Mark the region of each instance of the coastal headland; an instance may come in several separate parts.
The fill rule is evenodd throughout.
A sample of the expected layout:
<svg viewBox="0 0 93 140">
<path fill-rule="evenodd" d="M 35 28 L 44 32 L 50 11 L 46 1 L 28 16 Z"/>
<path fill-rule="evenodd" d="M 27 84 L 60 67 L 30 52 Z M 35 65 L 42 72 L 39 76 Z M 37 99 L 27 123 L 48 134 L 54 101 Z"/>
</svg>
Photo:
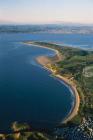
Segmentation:
<svg viewBox="0 0 93 140">
<path fill-rule="evenodd" d="M 74 97 L 75 101 L 74 99 L 74 104 L 71 110 L 64 120 L 61 122 L 62 124 L 66 123 L 70 121 L 78 114 L 80 103 L 80 99 L 79 94 L 77 90 L 77 86 L 75 82 L 71 78 L 69 79 L 68 77 L 62 76 L 62 75 L 59 71 L 57 67 L 57 63 L 63 60 L 61 59 L 64 59 L 64 55 L 63 57 L 59 50 L 51 48 L 52 47 L 43 46 L 45 45 L 40 45 L 39 43 L 31 42 L 26 42 L 26 44 L 33 45 L 39 47 L 50 49 L 54 51 L 55 53 L 52 57 L 48 56 L 40 56 L 36 58 L 36 61 L 46 69 L 50 71 L 51 71 L 52 75 L 56 77 L 58 79 L 63 81 L 68 87 L 69 89 L 70 87 L 72 94 L 73 92 Z"/>
</svg>

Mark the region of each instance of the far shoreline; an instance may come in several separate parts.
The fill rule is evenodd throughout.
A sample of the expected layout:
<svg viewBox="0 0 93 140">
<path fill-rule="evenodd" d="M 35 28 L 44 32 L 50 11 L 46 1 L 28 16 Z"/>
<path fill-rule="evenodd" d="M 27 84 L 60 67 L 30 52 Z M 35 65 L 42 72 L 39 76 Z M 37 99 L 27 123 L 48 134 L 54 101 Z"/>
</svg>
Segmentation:
<svg viewBox="0 0 93 140">
<path fill-rule="evenodd" d="M 31 41 L 24 43 L 27 45 L 32 45 L 37 47 L 46 48 L 44 49 L 49 49 L 55 52 L 55 56 L 52 56 L 52 58 L 56 56 L 56 60 L 52 61 L 54 60 L 51 61 L 49 56 L 38 56 L 36 59 L 37 62 L 41 65 L 47 70 L 48 70 L 58 79 L 64 82 L 64 85 L 65 83 L 68 87 L 69 89 L 70 87 L 71 91 L 73 94 L 75 98 L 74 100 L 74 104 L 73 107 L 68 114 L 61 123 L 61 124 L 65 124 L 70 121 L 77 115 L 78 115 L 79 108 L 80 104 L 80 99 L 79 94 L 77 90 L 77 85 L 73 82 L 68 79 L 67 78 L 67 77 L 62 76 L 60 73 L 56 74 L 55 71 L 51 68 L 52 67 L 48 65 L 52 65 L 50 64 L 54 63 L 58 62 L 62 60 L 62 55 L 60 55 L 60 52 L 58 50 L 44 46 L 38 44 L 34 44 L 34 42 L 29 42 Z"/>
</svg>

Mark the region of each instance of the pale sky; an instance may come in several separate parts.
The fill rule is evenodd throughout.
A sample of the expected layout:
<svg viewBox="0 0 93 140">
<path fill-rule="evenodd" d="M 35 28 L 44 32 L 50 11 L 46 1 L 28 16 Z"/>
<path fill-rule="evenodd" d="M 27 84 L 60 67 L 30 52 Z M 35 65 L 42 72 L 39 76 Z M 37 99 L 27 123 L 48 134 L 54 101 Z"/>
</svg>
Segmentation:
<svg viewBox="0 0 93 140">
<path fill-rule="evenodd" d="M 45 23 L 62 22 L 60 21 L 69 22 L 88 23 L 92 23 L 93 25 L 93 0 L 0 0 L 0 22 L 7 22 L 24 23 L 29 23 L 27 24 L 34 23 Z"/>
</svg>

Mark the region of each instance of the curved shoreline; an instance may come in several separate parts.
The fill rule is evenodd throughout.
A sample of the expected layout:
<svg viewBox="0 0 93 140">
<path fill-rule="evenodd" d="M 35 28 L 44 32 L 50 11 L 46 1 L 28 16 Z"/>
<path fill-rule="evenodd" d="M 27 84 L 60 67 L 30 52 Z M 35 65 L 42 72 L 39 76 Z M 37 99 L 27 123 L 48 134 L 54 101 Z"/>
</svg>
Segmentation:
<svg viewBox="0 0 93 140">
<path fill-rule="evenodd" d="M 53 60 L 51 61 L 49 56 L 38 56 L 36 59 L 36 61 L 46 69 L 50 71 L 54 76 L 65 83 L 72 91 L 75 98 L 74 104 L 73 107 L 69 113 L 64 119 L 61 123 L 64 124 L 62 123 L 66 123 L 70 121 L 77 115 L 79 110 L 80 100 L 79 94 L 77 90 L 77 85 L 66 77 L 62 76 L 63 75 L 57 74 L 56 75 L 55 70 L 52 69 L 51 64 L 54 63 L 58 62 L 58 61 L 62 60 L 62 56 L 61 56 L 59 51 L 55 49 L 49 48 L 45 46 L 37 45 L 39 44 L 34 44 L 34 42 L 28 42 L 24 44 L 32 45 L 38 47 L 49 49 L 55 52 L 55 56 L 52 56 L 52 58 L 56 56 L 57 56 L 57 59 L 53 61 Z"/>
</svg>

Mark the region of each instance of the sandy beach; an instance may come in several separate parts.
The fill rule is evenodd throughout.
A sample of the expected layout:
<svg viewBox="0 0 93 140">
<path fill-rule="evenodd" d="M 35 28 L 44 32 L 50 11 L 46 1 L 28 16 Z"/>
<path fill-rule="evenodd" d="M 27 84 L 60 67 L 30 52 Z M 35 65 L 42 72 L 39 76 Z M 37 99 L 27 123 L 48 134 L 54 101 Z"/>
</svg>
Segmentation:
<svg viewBox="0 0 93 140">
<path fill-rule="evenodd" d="M 35 44 L 35 43 L 31 41 L 32 42 L 23 43 L 30 46 L 32 45 L 38 47 L 43 48 L 54 51 L 55 52 L 55 56 L 52 57 L 55 57 L 56 55 L 57 60 L 56 58 L 56 62 L 62 60 L 62 56 L 58 50 L 44 46 Z M 39 57 L 43 57 L 43 58 L 47 56 L 41 56 Z M 48 56 L 47 59 L 49 59 Z M 45 60 L 45 59 L 44 58 L 44 60 Z M 43 60 L 42 61 L 43 63 Z M 42 65 L 42 64 L 41 63 L 41 65 Z"/>
<path fill-rule="evenodd" d="M 51 72 L 54 76 L 60 80 L 61 80 L 70 88 L 73 93 L 75 98 L 74 105 L 70 112 L 69 113 L 67 117 L 66 115 L 66 118 L 60 123 L 68 123 L 66 122 L 70 121 L 78 114 L 80 102 L 80 98 L 77 90 L 77 86 L 74 81 L 71 80 L 66 77 L 63 76 L 57 73 L 56 75 L 55 70 L 54 70 L 49 66 L 61 60 L 62 62 L 62 57 L 59 52 L 58 50 L 53 49 L 43 46 L 45 47 L 38 45 L 34 45 L 32 42 L 32 45 L 39 47 L 50 49 L 54 51 L 55 51 L 55 56 L 52 57 L 55 57 L 56 55 L 56 59 L 53 60 L 53 58 L 51 61 L 50 57 L 46 56 L 40 56 L 36 58 L 36 61 L 40 64 L 46 69 L 50 71 L 51 71 Z M 31 42 L 30 43 L 31 45 Z"/>
</svg>

